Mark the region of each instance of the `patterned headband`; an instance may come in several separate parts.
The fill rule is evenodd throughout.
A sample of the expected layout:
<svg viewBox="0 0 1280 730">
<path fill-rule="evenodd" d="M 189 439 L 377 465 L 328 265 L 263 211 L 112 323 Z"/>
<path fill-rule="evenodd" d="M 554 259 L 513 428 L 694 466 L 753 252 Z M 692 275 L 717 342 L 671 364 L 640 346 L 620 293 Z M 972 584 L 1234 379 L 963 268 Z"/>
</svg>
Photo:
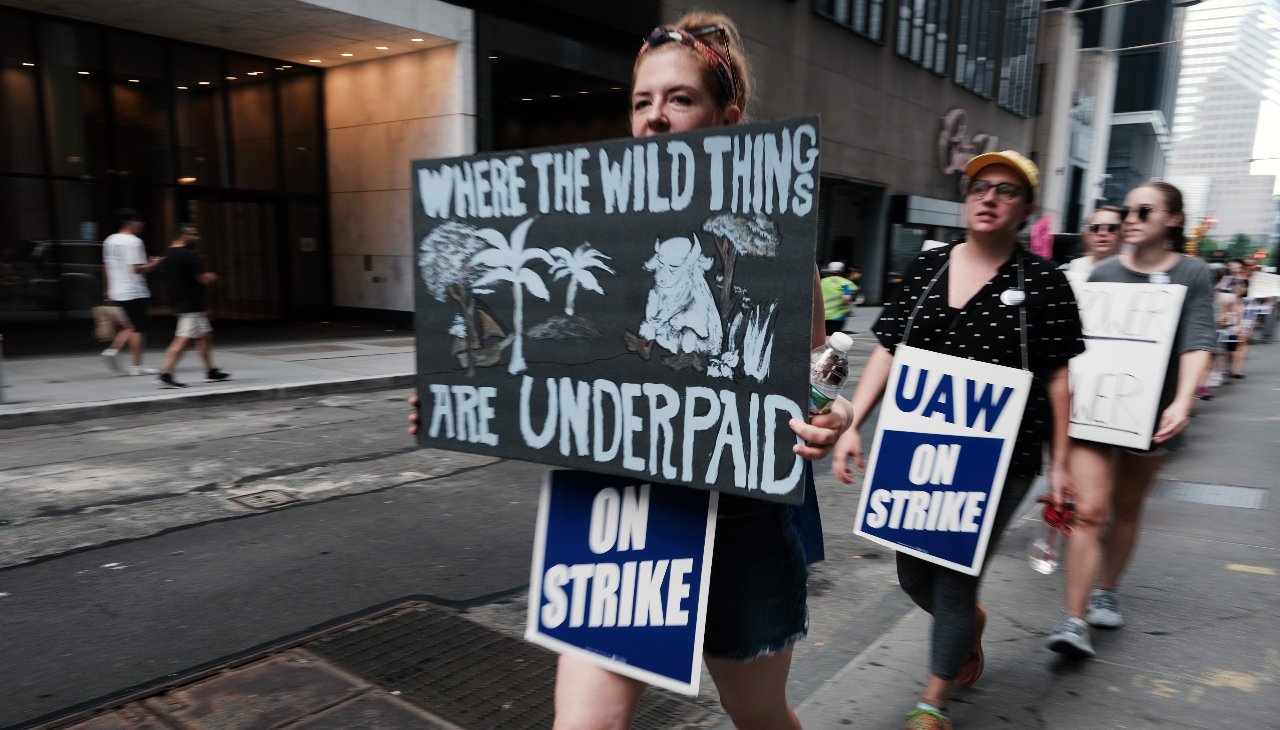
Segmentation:
<svg viewBox="0 0 1280 730">
<path fill-rule="evenodd" d="M 646 53 L 652 49 L 670 42 L 679 42 L 699 52 L 709 64 L 719 82 L 726 99 L 731 103 L 740 105 L 738 86 L 733 70 L 728 43 L 728 31 L 723 25 L 711 25 L 685 29 L 666 26 L 656 28 L 645 41 L 637 57 L 637 66 Z M 719 32 L 722 48 L 717 48 L 703 41 L 701 37 Z"/>
</svg>

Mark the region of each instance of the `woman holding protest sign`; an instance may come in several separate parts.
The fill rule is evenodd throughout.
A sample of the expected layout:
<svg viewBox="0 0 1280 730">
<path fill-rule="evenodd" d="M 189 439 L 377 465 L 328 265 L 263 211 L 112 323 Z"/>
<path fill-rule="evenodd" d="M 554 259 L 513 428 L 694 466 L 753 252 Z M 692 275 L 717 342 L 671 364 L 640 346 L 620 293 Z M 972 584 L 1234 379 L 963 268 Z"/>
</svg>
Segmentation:
<svg viewBox="0 0 1280 730">
<path fill-rule="evenodd" d="M 1014 151 L 977 155 L 965 168 L 969 179 L 965 204 L 968 232 L 964 241 L 922 253 L 904 275 L 903 286 L 872 329 L 881 341 L 867 364 L 853 398 L 854 424 L 840 438 L 833 455 L 833 472 L 847 485 L 853 481 L 847 462 L 851 456 L 859 470 L 866 468 L 859 428 L 885 392 L 898 344 L 963 358 L 1031 371 L 1033 378 L 992 525 L 986 555 L 993 553 L 1000 535 L 1040 469 L 1043 440 L 1052 436 L 1053 458 L 1049 479 L 1059 491 L 1066 490 L 1069 413 L 1068 360 L 1084 350 L 1078 309 L 1066 277 L 1053 262 L 1022 250 L 1014 240 L 1033 212 L 1039 172 L 1033 163 Z M 945 711 L 954 684 L 971 685 L 983 671 L 981 639 L 986 614 L 976 602 L 979 578 L 900 552 L 896 555 L 900 584 L 917 604 L 933 615 L 930 677 L 918 705 L 910 711 L 906 727 L 911 730 L 939 730 L 953 727 Z"/>
<path fill-rule="evenodd" d="M 798 729 L 801 725 L 785 699 L 793 644 L 808 633 L 806 552 L 790 506 L 729 495 L 720 495 L 703 646 L 705 662 L 719 690 L 721 702 L 737 727 L 766 730 Z M 633 136 L 644 137 L 738 124 L 746 111 L 752 85 L 741 41 L 733 22 L 723 15 L 694 12 L 673 25 L 656 29 L 641 46 L 633 72 L 631 115 Z M 557 669 L 555 729 L 560 730 L 623 730 L 632 724 L 645 684 L 564 653 Z M 808 423 L 794 418 L 790 427 L 807 442 L 792 449 L 808 461 L 824 458 L 853 417 L 848 401 L 837 399 L 831 414 L 813 417 Z M 811 348 L 825 344 L 822 297 L 814 267 Z M 812 495 L 812 474 L 806 469 L 807 502 Z M 419 421 L 416 413 L 410 416 L 413 434 Z"/>
<path fill-rule="evenodd" d="M 1089 277 L 1090 282 L 1173 284 L 1187 287 L 1165 377 L 1151 449 L 1137 450 L 1073 439 L 1069 459 L 1070 482 L 1053 486 L 1055 503 L 1075 503 L 1075 522 L 1066 562 L 1066 616 L 1050 636 L 1046 645 L 1054 651 L 1075 656 L 1095 656 L 1087 626 L 1118 628 L 1124 624 L 1114 592 L 1136 542 L 1143 503 L 1168 452 L 1178 446 L 1179 436 L 1189 423 L 1196 391 L 1209 367 L 1217 344 L 1214 315 L 1214 284 L 1209 267 L 1201 259 L 1183 254 L 1183 203 L 1180 191 L 1166 182 L 1151 182 L 1133 189 L 1126 197 L 1122 233 L 1123 253 L 1100 264 Z M 1110 513 L 1110 527 L 1103 533 Z"/>
</svg>

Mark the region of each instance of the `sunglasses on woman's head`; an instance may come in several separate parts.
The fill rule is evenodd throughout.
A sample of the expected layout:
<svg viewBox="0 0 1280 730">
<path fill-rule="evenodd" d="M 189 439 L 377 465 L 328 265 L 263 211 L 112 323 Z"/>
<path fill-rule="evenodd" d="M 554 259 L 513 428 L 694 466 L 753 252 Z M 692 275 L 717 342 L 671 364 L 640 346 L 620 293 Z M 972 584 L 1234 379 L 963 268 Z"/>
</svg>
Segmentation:
<svg viewBox="0 0 1280 730">
<path fill-rule="evenodd" d="M 715 50 L 724 55 L 720 63 L 712 61 L 711 64 L 719 80 L 728 99 L 732 102 L 737 100 L 737 81 L 733 75 L 728 29 L 722 25 L 705 25 L 686 29 L 683 32 L 708 48 L 715 48 L 705 43 L 704 37 L 719 33 L 720 48 Z M 686 36 L 682 35 L 680 30 L 668 26 L 655 29 L 645 40 L 641 52 L 642 53 L 670 42 L 681 42 L 694 47 L 695 43 L 686 41 Z"/>
<path fill-rule="evenodd" d="M 1117 223 L 1096 223 L 1092 224 L 1088 224 L 1087 228 L 1090 233 L 1096 234 L 1104 231 L 1110 233 L 1117 232 L 1121 226 Z"/>
<path fill-rule="evenodd" d="M 987 180 L 975 179 L 970 182 L 967 190 L 968 196 L 981 198 L 986 196 L 989 191 L 994 189 L 998 198 L 1009 203 L 1021 196 L 1024 189 L 1018 185 L 1010 183 L 993 183 Z"/>
<path fill-rule="evenodd" d="M 1122 210 L 1122 220 L 1128 220 L 1130 213 L 1136 213 L 1140 221 L 1146 222 L 1152 212 L 1160 209 L 1153 206 L 1146 205 L 1142 205 L 1134 208 L 1130 208 Z"/>
</svg>

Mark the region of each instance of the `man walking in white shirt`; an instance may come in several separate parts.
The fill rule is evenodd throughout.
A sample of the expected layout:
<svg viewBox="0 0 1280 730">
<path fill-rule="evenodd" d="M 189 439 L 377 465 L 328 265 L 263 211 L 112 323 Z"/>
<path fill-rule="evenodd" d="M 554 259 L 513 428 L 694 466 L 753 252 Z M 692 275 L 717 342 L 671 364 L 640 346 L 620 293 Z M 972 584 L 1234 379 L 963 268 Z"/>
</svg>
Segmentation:
<svg viewBox="0 0 1280 730">
<path fill-rule="evenodd" d="M 133 365 L 126 371 L 131 375 L 155 375 L 158 371 L 142 366 L 148 320 L 149 290 L 143 274 L 163 261 L 159 256 L 147 257 L 144 244 L 138 236 L 144 229 L 144 224 L 137 212 L 130 209 L 123 209 L 117 212 L 118 232 L 106 238 L 103 247 L 104 271 L 106 278 L 107 297 L 123 308 L 131 325 L 121 330 L 109 347 L 100 354 L 109 368 L 117 371 L 121 370 L 117 360 L 119 350 L 127 343 L 132 351 Z"/>
</svg>

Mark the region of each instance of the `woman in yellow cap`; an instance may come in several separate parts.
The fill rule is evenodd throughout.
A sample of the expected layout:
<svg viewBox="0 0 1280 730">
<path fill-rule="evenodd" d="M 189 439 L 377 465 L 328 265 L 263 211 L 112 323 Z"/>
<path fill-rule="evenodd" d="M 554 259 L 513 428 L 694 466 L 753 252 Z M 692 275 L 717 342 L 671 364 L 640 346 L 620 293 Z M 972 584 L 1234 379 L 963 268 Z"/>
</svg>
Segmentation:
<svg viewBox="0 0 1280 730">
<path fill-rule="evenodd" d="M 1069 282 L 1054 262 L 1022 250 L 1014 239 L 1033 213 L 1038 171 L 1033 163 L 1014 151 L 981 154 L 968 163 L 965 208 L 968 231 L 965 240 L 922 253 L 904 274 L 902 286 L 872 329 L 880 342 L 867 365 L 853 397 L 854 425 L 843 434 L 833 453 L 833 471 L 846 485 L 854 481 L 847 462 L 852 456 L 859 471 L 866 467 L 858 430 L 885 391 L 896 346 L 900 344 L 1033 372 L 1033 382 L 994 519 L 986 554 L 990 557 L 1004 528 L 1041 467 L 1042 441 L 1052 437 L 1051 483 L 1065 483 L 1069 416 L 1068 360 L 1085 350 L 1078 310 Z M 981 640 L 986 615 L 976 603 L 979 578 L 901 553 L 897 555 L 899 583 L 918 605 L 933 615 L 930 675 L 919 704 L 908 713 L 907 730 L 950 730 L 947 701 L 955 684 L 971 685 L 983 671 Z"/>
</svg>

